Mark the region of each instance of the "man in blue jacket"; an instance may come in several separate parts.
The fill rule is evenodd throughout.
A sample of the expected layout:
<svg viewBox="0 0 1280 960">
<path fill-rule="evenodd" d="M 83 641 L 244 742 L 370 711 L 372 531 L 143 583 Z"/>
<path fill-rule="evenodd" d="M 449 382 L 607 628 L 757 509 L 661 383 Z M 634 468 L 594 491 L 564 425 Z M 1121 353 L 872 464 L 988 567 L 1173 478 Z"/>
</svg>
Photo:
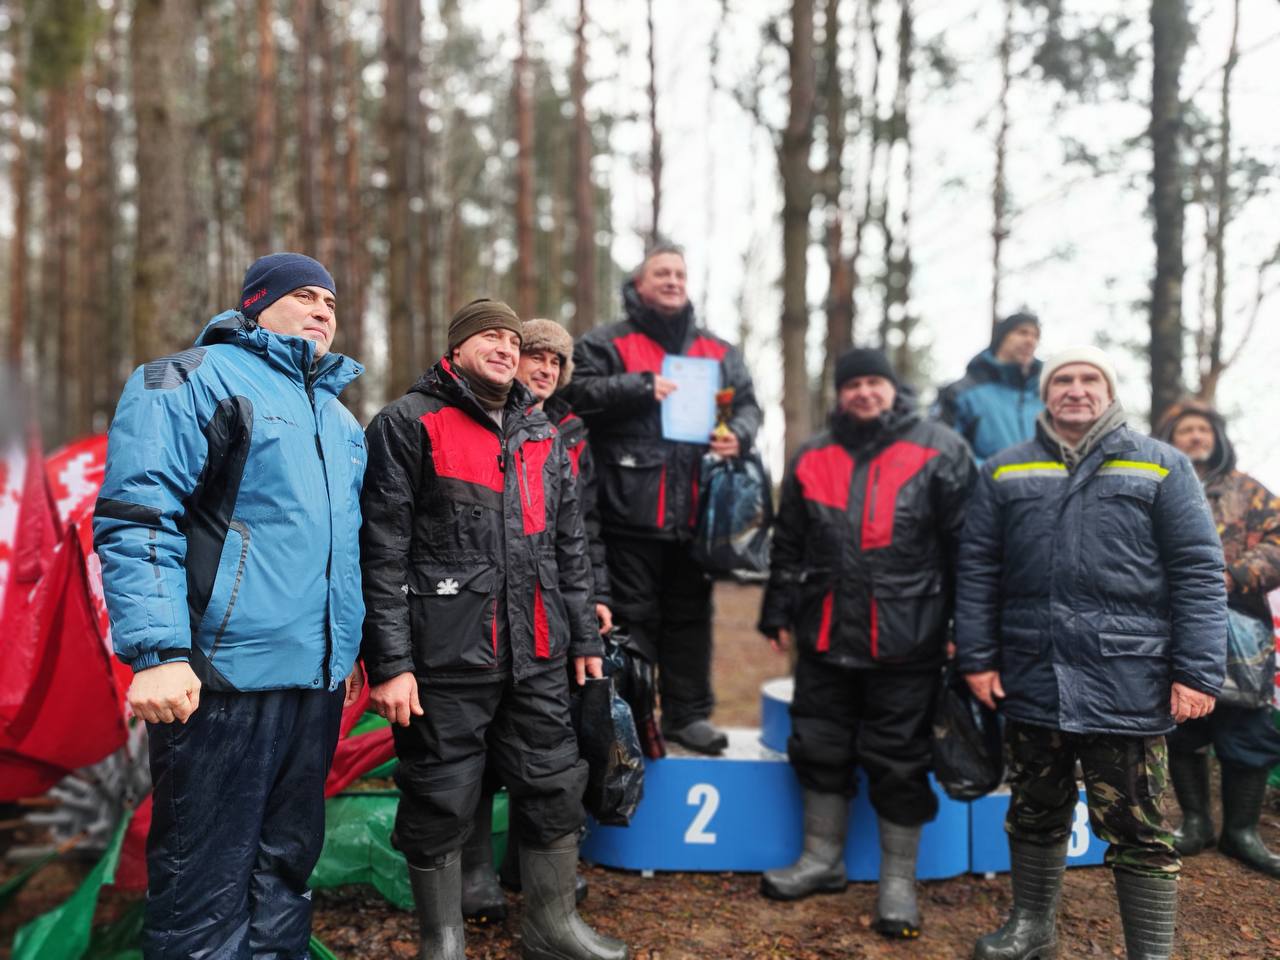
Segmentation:
<svg viewBox="0 0 1280 960">
<path fill-rule="evenodd" d="M 1034 436 L 1036 418 L 1043 408 L 1038 389 L 1042 362 L 1034 357 L 1040 338 L 1040 321 L 1033 313 L 1019 312 L 997 322 L 990 347 L 971 359 L 963 378 L 941 389 L 933 413 L 965 438 L 979 463 L 1014 444 L 1029 440 Z"/>
<path fill-rule="evenodd" d="M 1036 437 L 987 461 L 970 505 L 961 541 L 957 581 L 956 637 L 959 667 L 978 699 L 1004 713 L 1011 802 L 1007 816 L 1014 904 L 1007 924 L 977 941 L 977 960 L 1019 960 L 1056 955 L 1056 911 L 1077 789 L 1074 770 L 1078 759 L 1083 770 L 1093 831 L 1110 844 L 1105 861 L 1112 867 L 1129 958 L 1160 959 L 1172 954 L 1179 859 L 1161 807 L 1169 781 L 1164 734 L 1211 711 L 1225 672 L 1226 600 L 1222 549 L 1199 480 L 1186 455 L 1126 427 L 1113 366 L 1102 350 L 1083 346 L 1057 355 L 1045 364 L 1041 388 L 1046 410 L 1038 420 Z"/>
<path fill-rule="evenodd" d="M 154 805 L 147 851 L 149 882 L 143 949 L 148 960 L 184 957 L 304 957 L 310 935 L 311 899 L 307 881 L 324 841 L 323 788 L 337 739 L 345 692 L 354 699 L 362 677 L 355 664 L 364 612 L 358 557 L 359 499 L 366 459 L 363 432 L 336 396 L 364 368 L 330 349 L 336 327 L 335 284 L 321 263 L 300 254 L 282 253 L 260 258 L 246 272 L 240 310 L 214 316 L 190 349 L 140 366 L 125 385 L 110 431 L 105 477 L 93 524 L 116 654 L 136 671 L 127 699 L 148 726 Z"/>
</svg>

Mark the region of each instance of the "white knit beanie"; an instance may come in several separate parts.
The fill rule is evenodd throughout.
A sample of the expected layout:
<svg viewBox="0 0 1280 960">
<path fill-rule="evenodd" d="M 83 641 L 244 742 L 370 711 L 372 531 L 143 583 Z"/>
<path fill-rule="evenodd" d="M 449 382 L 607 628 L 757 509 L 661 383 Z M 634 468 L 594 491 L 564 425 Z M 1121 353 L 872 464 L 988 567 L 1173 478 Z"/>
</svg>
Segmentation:
<svg viewBox="0 0 1280 960">
<path fill-rule="evenodd" d="M 1104 351 L 1092 345 L 1080 345 L 1063 350 L 1053 355 L 1044 363 L 1040 376 L 1040 394 L 1042 402 L 1046 400 L 1048 387 L 1055 372 L 1062 367 L 1074 363 L 1084 363 L 1094 367 L 1100 371 L 1108 384 L 1112 400 L 1118 396 L 1116 371 L 1110 359 Z"/>
</svg>

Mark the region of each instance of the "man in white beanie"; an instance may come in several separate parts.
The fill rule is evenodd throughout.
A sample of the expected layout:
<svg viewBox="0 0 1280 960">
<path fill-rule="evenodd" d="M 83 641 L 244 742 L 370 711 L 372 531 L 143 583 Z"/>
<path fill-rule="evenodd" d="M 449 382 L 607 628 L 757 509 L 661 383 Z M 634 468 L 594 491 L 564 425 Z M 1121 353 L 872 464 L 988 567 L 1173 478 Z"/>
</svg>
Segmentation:
<svg viewBox="0 0 1280 960">
<path fill-rule="evenodd" d="M 1105 861 L 1113 870 L 1128 957 L 1161 960 L 1172 954 L 1179 859 L 1161 807 L 1168 791 L 1168 762 L 1164 737 L 1181 723 L 1210 713 L 1225 671 L 1226 602 L 1221 545 L 1200 484 L 1189 459 L 1174 448 L 1129 429 L 1116 394 L 1115 368 L 1103 351 L 1087 346 L 1064 351 L 1045 363 L 1040 386 L 1046 409 L 1037 421 L 1037 436 L 986 461 L 967 513 L 958 562 L 956 617 L 957 664 L 978 699 L 1003 713 L 1011 800 L 1006 825 L 1010 845 L 1013 909 L 1005 926 L 977 941 L 976 960 L 1027 960 L 1057 956 L 1056 915 L 1076 799 L 1075 763 L 1083 770 L 1092 829 L 1110 845 Z"/>
</svg>

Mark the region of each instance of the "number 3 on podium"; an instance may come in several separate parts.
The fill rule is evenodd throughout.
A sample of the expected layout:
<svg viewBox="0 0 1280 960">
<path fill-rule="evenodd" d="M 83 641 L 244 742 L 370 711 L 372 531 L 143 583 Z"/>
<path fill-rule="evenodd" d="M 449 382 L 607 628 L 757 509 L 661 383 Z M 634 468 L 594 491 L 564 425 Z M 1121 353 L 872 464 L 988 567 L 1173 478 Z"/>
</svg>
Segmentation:
<svg viewBox="0 0 1280 960">
<path fill-rule="evenodd" d="M 717 841 L 717 834 L 706 830 L 719 807 L 720 797 L 718 790 L 712 785 L 705 783 L 691 785 L 686 800 L 687 805 L 698 808 L 684 835 L 685 844 L 715 845 Z"/>
</svg>

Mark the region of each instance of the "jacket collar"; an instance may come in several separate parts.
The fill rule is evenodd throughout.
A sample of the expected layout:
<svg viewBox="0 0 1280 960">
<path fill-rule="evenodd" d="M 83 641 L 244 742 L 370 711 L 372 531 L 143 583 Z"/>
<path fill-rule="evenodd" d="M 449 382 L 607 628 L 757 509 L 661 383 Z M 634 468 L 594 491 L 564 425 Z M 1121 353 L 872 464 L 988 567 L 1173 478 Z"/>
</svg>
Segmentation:
<svg viewBox="0 0 1280 960">
<path fill-rule="evenodd" d="M 479 422 L 498 432 L 498 425 L 480 403 L 466 380 L 458 374 L 447 356 L 442 356 L 439 361 L 423 374 L 409 391 L 436 397 L 462 409 Z M 513 383 L 503 413 L 503 424 L 502 431 L 509 435 L 517 422 L 530 416 L 536 402 L 535 398 L 525 385 L 517 379 Z"/>
<path fill-rule="evenodd" d="M 222 343 L 232 344 L 260 356 L 272 367 L 305 388 L 309 387 L 316 396 L 327 399 L 336 398 L 346 386 L 365 371 L 362 364 L 340 353 L 329 352 L 316 364 L 314 343 L 304 338 L 280 335 L 267 330 L 237 311 L 224 311 L 210 320 L 195 341 L 195 346 L 207 346 Z"/>
<path fill-rule="evenodd" d="M 989 348 L 972 357 L 966 369 L 967 374 L 980 382 L 990 382 L 1001 383 L 1019 389 L 1024 389 L 1034 386 L 1038 383 L 1043 361 L 1036 357 L 1025 375 L 1018 364 L 1004 363 L 997 360 L 993 352 Z"/>
</svg>

